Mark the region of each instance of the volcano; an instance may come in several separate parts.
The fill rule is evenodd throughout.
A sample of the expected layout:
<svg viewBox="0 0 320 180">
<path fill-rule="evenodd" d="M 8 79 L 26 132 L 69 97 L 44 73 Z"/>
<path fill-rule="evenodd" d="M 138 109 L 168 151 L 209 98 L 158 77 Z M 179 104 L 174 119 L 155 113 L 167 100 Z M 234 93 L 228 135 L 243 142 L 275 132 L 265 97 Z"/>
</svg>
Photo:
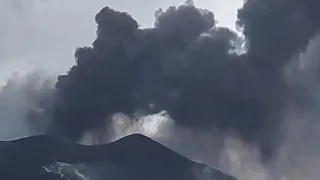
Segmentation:
<svg viewBox="0 0 320 180">
<path fill-rule="evenodd" d="M 68 177 L 64 175 L 48 171 L 44 168 L 57 163 L 76 164 L 84 164 L 92 167 L 103 164 L 104 167 L 100 167 L 104 174 L 108 174 L 114 179 L 147 180 L 153 179 L 154 180 L 207 180 L 235 180 L 237 179 L 221 171 L 200 163 L 195 162 L 177 153 L 157 142 L 147 137 L 140 134 L 133 134 L 113 142 L 107 144 L 95 145 L 83 145 L 46 135 L 41 135 L 23 138 L 11 141 L 0 141 L 0 171 L 1 179 L 6 180 L 20 180 L 24 179 L 33 180 L 67 180 L 65 179 L 75 180 L 82 179 L 79 177 Z M 115 169 L 122 174 L 122 178 L 113 176 Z M 113 171 L 110 167 L 114 167 Z M 105 179 L 101 177 L 97 179 Z"/>
</svg>

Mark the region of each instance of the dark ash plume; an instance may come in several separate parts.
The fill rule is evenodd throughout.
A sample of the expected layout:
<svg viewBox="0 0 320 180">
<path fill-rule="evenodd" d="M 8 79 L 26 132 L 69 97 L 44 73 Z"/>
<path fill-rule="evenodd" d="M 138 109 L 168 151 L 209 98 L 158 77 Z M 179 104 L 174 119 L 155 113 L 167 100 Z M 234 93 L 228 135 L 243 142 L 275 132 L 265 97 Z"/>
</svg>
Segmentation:
<svg viewBox="0 0 320 180">
<path fill-rule="evenodd" d="M 268 157 L 272 151 L 276 142 L 277 128 L 281 122 L 282 113 L 288 98 L 288 89 L 283 77 L 282 68 L 296 52 L 305 47 L 309 40 L 319 30 L 319 12 L 320 2 L 309 0 L 247 0 L 238 14 L 238 26 L 243 30 L 246 40 L 247 50 L 245 54 L 236 53 L 238 46 L 243 43 L 236 33 L 227 28 L 217 27 L 213 13 L 208 10 L 196 8 L 193 4 L 189 2 L 178 7 L 170 7 L 165 11 L 157 10 L 154 28 L 146 29 L 139 28 L 138 24 L 130 15 L 105 7 L 96 15 L 95 19 L 98 25 L 97 38 L 91 47 L 78 48 L 75 53 L 76 63 L 66 75 L 59 76 L 56 86 L 57 100 L 54 112 L 55 125 L 61 129 L 67 136 L 77 140 L 85 131 L 97 128 L 105 124 L 107 119 L 115 113 L 120 112 L 132 115 L 139 110 L 149 113 L 154 113 L 165 109 L 178 124 L 198 129 L 214 127 L 223 132 L 230 130 L 237 132 L 243 139 L 249 142 L 258 142 L 264 155 Z"/>
</svg>

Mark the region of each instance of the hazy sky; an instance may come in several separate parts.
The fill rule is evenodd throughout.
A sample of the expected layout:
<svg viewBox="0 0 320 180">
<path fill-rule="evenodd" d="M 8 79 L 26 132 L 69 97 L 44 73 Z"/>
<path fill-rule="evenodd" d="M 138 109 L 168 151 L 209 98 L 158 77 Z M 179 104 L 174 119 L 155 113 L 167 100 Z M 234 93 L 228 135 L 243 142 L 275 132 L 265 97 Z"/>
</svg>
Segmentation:
<svg viewBox="0 0 320 180">
<path fill-rule="evenodd" d="M 14 72 L 24 75 L 23 74 L 37 68 L 41 68 L 51 73 L 58 73 L 65 72 L 74 62 L 73 54 L 76 47 L 88 45 L 94 40 L 95 36 L 96 25 L 94 21 L 94 16 L 102 7 L 106 5 L 121 11 L 127 11 L 138 21 L 141 26 L 145 27 L 153 25 L 154 15 L 154 11 L 160 8 L 165 8 L 171 5 L 178 5 L 184 2 L 184 0 L 88 0 L 0 0 L 0 84 Z M 220 25 L 227 26 L 234 28 L 237 8 L 242 5 L 242 0 L 194 0 L 197 6 L 210 9 L 215 13 Z"/>
</svg>

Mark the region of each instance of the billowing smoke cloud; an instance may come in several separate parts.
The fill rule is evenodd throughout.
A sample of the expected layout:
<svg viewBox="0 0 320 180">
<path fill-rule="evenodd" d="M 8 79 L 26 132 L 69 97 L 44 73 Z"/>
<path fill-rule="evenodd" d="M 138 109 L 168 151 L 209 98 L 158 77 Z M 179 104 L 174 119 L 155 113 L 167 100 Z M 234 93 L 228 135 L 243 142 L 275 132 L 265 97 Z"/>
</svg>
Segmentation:
<svg viewBox="0 0 320 180">
<path fill-rule="evenodd" d="M 79 139 L 84 132 L 104 126 L 109 123 L 112 116 L 116 113 L 120 112 L 134 117 L 137 112 L 149 114 L 155 113 L 165 110 L 178 125 L 198 129 L 216 128 L 219 132 L 234 131 L 246 142 L 258 143 L 264 157 L 269 157 L 277 143 L 278 128 L 281 124 L 284 109 L 291 95 L 284 78 L 283 71 L 284 65 L 298 52 L 304 48 L 319 29 L 318 14 L 319 2 L 311 0 L 247 0 L 238 14 L 238 25 L 245 35 L 245 50 L 241 49 L 244 42 L 236 33 L 229 29 L 216 26 L 216 21 L 213 13 L 208 10 L 196 8 L 190 0 L 183 5 L 176 7 L 169 7 L 166 11 L 160 10 L 155 13 L 156 18 L 154 28 L 144 29 L 139 28 L 138 24 L 129 14 L 116 11 L 108 7 L 103 8 L 95 17 L 98 26 L 96 39 L 91 47 L 78 48 L 75 53 L 76 63 L 66 75 L 59 76 L 56 85 L 56 101 L 53 111 L 54 127 L 67 136 L 74 139 Z"/>
<path fill-rule="evenodd" d="M 40 113 L 44 111 L 44 108 L 50 109 L 52 104 L 53 90 L 54 82 L 52 77 L 41 71 L 36 71 L 38 72 L 30 73 L 24 76 L 13 75 L 3 86 L 0 86 L 0 121 L 1 125 L 0 130 L 0 136 L 2 140 L 16 139 L 16 138 L 45 133 L 46 130 L 50 123 L 50 117 L 47 116 L 49 111 L 47 109 L 46 113 Z M 38 116 L 40 114 L 43 116 Z"/>
</svg>

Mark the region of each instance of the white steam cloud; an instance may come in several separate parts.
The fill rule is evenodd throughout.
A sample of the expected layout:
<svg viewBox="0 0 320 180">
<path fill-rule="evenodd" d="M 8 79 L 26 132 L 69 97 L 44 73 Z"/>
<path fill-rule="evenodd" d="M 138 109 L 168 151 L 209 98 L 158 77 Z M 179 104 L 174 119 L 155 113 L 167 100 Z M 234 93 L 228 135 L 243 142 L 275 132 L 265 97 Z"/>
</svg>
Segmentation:
<svg viewBox="0 0 320 180">
<path fill-rule="evenodd" d="M 0 131 L 0 136 L 1 140 L 15 139 L 21 137 L 39 134 L 39 133 L 43 133 L 46 128 L 49 124 L 49 120 L 45 118 L 41 120 L 27 121 L 26 117 L 31 110 L 41 111 L 41 109 L 36 109 L 40 99 L 44 97 L 51 97 L 50 95 L 53 84 L 53 81 L 50 81 L 50 76 L 44 76 L 47 74 L 39 71 L 22 76 L 14 75 L 10 78 L 7 81 L 4 85 L 0 87 L 0 124 L 1 122 Z"/>
</svg>

